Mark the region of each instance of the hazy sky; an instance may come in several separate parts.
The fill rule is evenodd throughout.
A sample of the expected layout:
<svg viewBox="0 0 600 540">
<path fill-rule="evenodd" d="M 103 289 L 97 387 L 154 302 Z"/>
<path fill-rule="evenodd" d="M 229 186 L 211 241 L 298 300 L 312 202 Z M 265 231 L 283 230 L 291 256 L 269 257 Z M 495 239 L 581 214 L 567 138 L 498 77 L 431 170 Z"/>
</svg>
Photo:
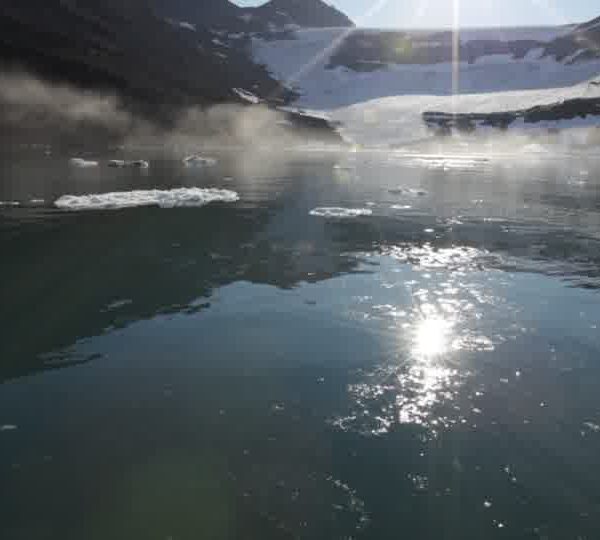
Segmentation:
<svg viewBox="0 0 600 540">
<path fill-rule="evenodd" d="M 385 27 L 419 27 L 434 28 L 451 26 L 453 19 L 453 2 L 459 3 L 460 22 L 462 26 L 515 26 L 546 25 L 581 22 L 600 16 L 600 3 L 596 0 L 326 0 L 350 16 L 360 26 Z M 264 4 L 266 0 L 233 0 L 239 5 L 247 6 Z"/>
</svg>

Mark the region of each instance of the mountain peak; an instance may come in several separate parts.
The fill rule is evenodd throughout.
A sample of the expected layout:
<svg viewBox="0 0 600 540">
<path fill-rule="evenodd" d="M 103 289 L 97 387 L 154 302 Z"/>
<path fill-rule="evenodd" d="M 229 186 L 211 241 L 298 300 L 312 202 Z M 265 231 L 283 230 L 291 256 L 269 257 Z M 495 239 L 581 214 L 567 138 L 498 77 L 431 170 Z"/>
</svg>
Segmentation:
<svg viewBox="0 0 600 540">
<path fill-rule="evenodd" d="M 292 24 L 304 27 L 349 27 L 355 25 L 344 13 L 322 0 L 271 0 L 266 4 L 255 9 L 261 12 L 274 12 L 281 16 L 287 16 Z"/>
<path fill-rule="evenodd" d="M 354 26 L 353 22 L 345 15 L 334 7 L 321 0 L 272 0 L 260 6 L 252 7 L 241 7 L 227 0 L 152 0 L 152 4 L 157 13 L 163 16 L 209 28 L 217 28 L 224 29 L 234 32 L 254 32 L 290 26 L 309 27 L 343 27 Z"/>
</svg>

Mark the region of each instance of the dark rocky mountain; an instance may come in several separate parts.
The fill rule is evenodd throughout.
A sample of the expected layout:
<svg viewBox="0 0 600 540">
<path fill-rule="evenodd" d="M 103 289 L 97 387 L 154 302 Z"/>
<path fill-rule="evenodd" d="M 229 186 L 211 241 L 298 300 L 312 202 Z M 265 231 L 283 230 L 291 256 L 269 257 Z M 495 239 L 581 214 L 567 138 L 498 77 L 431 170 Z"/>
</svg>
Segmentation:
<svg viewBox="0 0 600 540">
<path fill-rule="evenodd" d="M 577 27 L 578 32 L 579 31 L 600 31 L 600 17 L 597 17 L 597 18 L 582 24 Z"/>
<path fill-rule="evenodd" d="M 208 28 L 236 33 L 243 32 L 262 32 L 277 31 L 295 27 L 346 27 L 353 26 L 352 21 L 338 10 L 321 0 L 272 0 L 260 6 L 243 8 L 236 5 L 227 0 L 152 0 L 151 4 L 156 13 L 162 16 Z"/>
<path fill-rule="evenodd" d="M 576 27 L 572 32 L 555 40 L 549 44 L 546 49 L 545 54 L 554 56 L 560 60 L 568 58 L 571 63 L 600 58 L 600 17 Z"/>
<path fill-rule="evenodd" d="M 544 121 L 549 122 L 582 118 L 589 116 L 600 117 L 600 98 L 576 98 L 556 103 L 519 110 L 487 113 L 451 113 L 427 111 L 423 113 L 423 121 L 439 135 L 450 134 L 454 131 L 466 133 L 473 132 L 479 127 L 490 127 L 505 130 L 520 119 L 526 124 L 534 124 Z"/>
<path fill-rule="evenodd" d="M 386 31 L 376 32 L 359 30 L 349 35 L 331 58 L 330 67 L 344 66 L 357 71 L 372 71 L 386 68 L 386 64 L 431 64 L 451 62 L 453 58 L 453 36 L 451 31 L 418 34 L 400 31 Z M 475 39 L 461 42 L 459 54 L 461 59 L 473 64 L 481 57 L 498 54 L 511 55 L 516 59 L 521 59 L 535 49 L 540 49 L 542 57 L 553 57 L 559 61 L 574 63 L 600 57 L 600 17 L 581 25 L 572 27 L 571 31 L 549 42 L 545 42 L 532 39 L 507 40 L 495 39 Z"/>
<path fill-rule="evenodd" d="M 325 2 L 321 0 L 271 0 L 270 2 L 252 10 L 247 8 L 245 13 L 250 13 L 255 12 L 259 18 L 265 19 L 276 25 L 295 25 L 303 27 L 351 27 L 355 25 L 347 16 Z"/>
<path fill-rule="evenodd" d="M 490 127 L 504 130 L 519 121 L 528 124 L 536 124 L 542 122 L 556 122 L 591 117 L 600 118 L 600 98 L 575 98 L 547 105 L 497 113 L 451 113 L 439 111 L 426 111 L 422 116 L 426 125 L 439 135 L 446 135 L 456 131 L 466 133 L 472 132 L 481 127 Z M 543 48 L 543 57 L 552 56 L 557 60 L 571 64 L 600 58 L 600 17 L 576 27 L 570 32 L 547 43 L 536 43 L 530 48 Z M 590 86 L 600 86 L 600 80 L 588 81 Z M 514 56 L 519 58 L 521 53 L 513 51 Z M 513 48 L 517 42 L 512 42 Z"/>
<path fill-rule="evenodd" d="M 76 88 L 115 94 L 125 110 L 162 124 L 172 122 L 177 112 L 188 106 L 201 106 L 229 102 L 240 102 L 239 88 L 275 103 L 288 102 L 294 96 L 267 72 L 267 68 L 252 61 L 249 46 L 250 34 L 283 30 L 302 25 L 350 25 L 349 19 L 320 0 L 275 0 L 258 8 L 242 8 L 226 0 L 53 0 L 4 0 L 0 12 L 0 72 L 25 72 L 55 83 L 65 83 Z M 1 121 L 4 104 L 0 103 Z"/>
<path fill-rule="evenodd" d="M 431 64 L 451 62 L 453 58 L 453 33 L 448 31 L 426 34 L 416 34 L 408 32 L 392 31 L 373 32 L 369 31 L 358 31 L 349 35 L 331 58 L 330 67 L 344 66 L 357 71 L 372 71 L 385 68 L 386 64 Z M 463 42 L 460 49 L 460 58 L 472 64 L 480 57 L 497 54 L 509 54 L 517 58 L 522 58 L 531 50 L 541 46 L 540 42 L 529 40 L 503 41 L 488 39 L 480 39 Z"/>
<path fill-rule="evenodd" d="M 151 108 L 165 108 L 193 104 L 217 103 L 234 99 L 233 88 L 244 88 L 264 96 L 284 92 L 278 82 L 272 79 L 264 68 L 252 62 L 242 44 L 232 47 L 215 41 L 215 37 L 210 31 L 200 28 L 196 30 L 171 24 L 159 17 L 141 0 L 5 0 L 0 15 L 0 61 L 5 69 L 24 69 L 55 81 L 67 82 L 79 87 L 115 91 L 126 100 L 147 105 Z"/>
</svg>

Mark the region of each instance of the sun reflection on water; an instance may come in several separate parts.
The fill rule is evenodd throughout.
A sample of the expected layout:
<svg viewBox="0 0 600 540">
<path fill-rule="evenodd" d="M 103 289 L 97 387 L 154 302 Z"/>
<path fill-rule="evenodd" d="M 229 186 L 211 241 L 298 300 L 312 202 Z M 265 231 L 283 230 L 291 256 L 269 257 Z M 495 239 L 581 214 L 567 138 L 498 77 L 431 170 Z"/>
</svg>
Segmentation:
<svg viewBox="0 0 600 540">
<path fill-rule="evenodd" d="M 418 320 L 413 329 L 411 348 L 412 363 L 406 371 L 398 374 L 398 395 L 396 400 L 397 414 L 397 422 L 402 423 L 425 424 L 430 414 L 432 409 L 438 402 L 452 400 L 453 394 L 451 389 L 453 380 L 457 375 L 457 371 L 448 367 L 445 357 L 452 351 L 453 321 L 439 315 L 431 304 L 424 304 L 420 310 L 423 315 Z M 431 423 L 434 427 L 440 420 L 433 419 Z"/>
<path fill-rule="evenodd" d="M 414 334 L 414 342 L 413 353 L 417 358 L 430 359 L 443 354 L 448 351 L 452 333 L 452 323 L 438 316 L 433 316 L 422 320 L 417 325 Z"/>
<path fill-rule="evenodd" d="M 469 393 L 465 389 L 473 376 L 472 355 L 493 351 L 498 341 L 497 332 L 492 332 L 484 313 L 496 312 L 503 304 L 480 278 L 477 261 L 482 254 L 475 250 L 459 249 L 434 250 L 428 246 L 392 250 L 386 254 L 393 263 L 383 269 L 381 287 L 386 289 L 385 295 L 372 292 L 368 301 L 358 304 L 356 315 L 362 314 L 371 322 L 377 322 L 390 331 L 396 353 L 373 369 L 358 372 L 355 383 L 349 385 L 350 407 L 346 415 L 333 419 L 333 424 L 344 431 L 355 431 L 368 436 L 381 436 L 404 424 L 423 426 L 433 436 L 445 429 L 467 422 L 471 412 Z M 397 262 L 418 270 L 410 273 L 409 279 L 399 279 Z M 389 283 L 395 284 L 391 290 L 384 286 Z"/>
</svg>

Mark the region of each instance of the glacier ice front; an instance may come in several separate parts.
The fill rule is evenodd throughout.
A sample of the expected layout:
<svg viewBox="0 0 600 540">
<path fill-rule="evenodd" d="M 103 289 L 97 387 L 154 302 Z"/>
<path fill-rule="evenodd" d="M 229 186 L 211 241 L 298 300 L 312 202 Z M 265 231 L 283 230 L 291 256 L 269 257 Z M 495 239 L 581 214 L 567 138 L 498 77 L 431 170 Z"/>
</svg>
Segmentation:
<svg viewBox="0 0 600 540">
<path fill-rule="evenodd" d="M 229 203 L 239 201 L 239 194 L 230 190 L 207 188 L 178 188 L 169 190 L 139 190 L 120 192 L 113 192 L 98 194 L 76 195 L 64 195 L 55 201 L 54 206 L 60 209 L 77 211 L 86 210 L 113 210 L 145 206 L 157 206 L 161 208 L 190 207 L 200 207 L 215 202 L 222 202 Z"/>
</svg>

